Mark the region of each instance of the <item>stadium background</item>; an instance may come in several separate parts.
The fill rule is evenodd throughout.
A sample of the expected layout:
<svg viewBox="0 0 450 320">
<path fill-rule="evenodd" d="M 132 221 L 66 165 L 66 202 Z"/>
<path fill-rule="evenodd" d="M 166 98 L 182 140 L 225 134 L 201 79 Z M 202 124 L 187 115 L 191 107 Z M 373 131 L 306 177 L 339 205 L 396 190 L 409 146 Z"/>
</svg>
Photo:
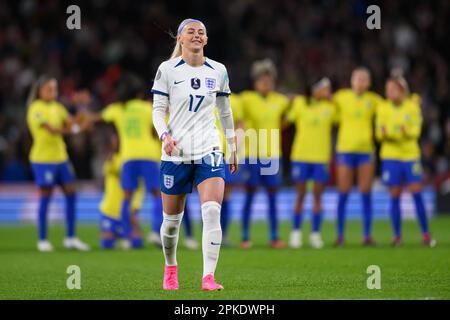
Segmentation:
<svg viewBox="0 0 450 320">
<path fill-rule="evenodd" d="M 132 71 L 146 79 L 149 89 L 158 64 L 169 56 L 174 41 L 169 35 L 184 17 L 197 17 L 205 22 L 210 40 L 205 55 L 224 63 L 229 70 L 232 92 L 252 88 L 249 72 L 253 60 L 270 57 L 278 67 L 278 90 L 290 96 L 304 92 L 307 81 L 326 75 L 330 77 L 335 89 L 348 86 L 351 70 L 358 65 L 366 65 L 373 72 L 373 90 L 382 94 L 385 80 L 392 68 L 399 67 L 403 69 L 413 92 L 419 93 L 423 100 L 424 127 L 421 140 L 423 163 L 427 188 L 425 199 L 430 213 L 449 211 L 450 183 L 450 127 L 449 62 L 450 50 L 446 39 L 449 28 L 450 1 L 296 1 L 292 0 L 270 1 L 243 0 L 195 1 L 111 1 L 99 0 L 80 2 L 22 0 L 18 1 L 1 1 L 0 7 L 0 222 L 34 221 L 37 199 L 27 156 L 32 141 L 25 125 L 26 99 L 31 84 L 42 73 L 55 74 L 60 82 L 60 100 L 75 114 L 77 105 L 90 110 L 99 110 L 114 99 L 117 82 L 123 72 Z M 102 185 L 101 167 L 108 152 L 108 128 L 101 126 L 87 133 L 67 138 L 69 154 L 80 182 L 78 213 L 81 220 L 96 220 Z M 283 141 L 285 188 L 278 199 L 283 219 L 290 215 L 293 196 L 288 177 L 289 154 L 294 128 L 283 131 Z M 387 194 L 378 179 L 374 188 L 375 218 L 387 218 Z M 381 5 L 382 30 L 367 30 L 365 9 L 371 4 Z M 81 9 L 82 30 L 67 30 L 66 25 L 68 4 L 78 4 Z M 334 218 L 334 175 L 325 199 L 325 213 L 328 218 Z M 63 200 L 58 195 L 52 204 L 50 217 L 57 219 L 62 216 Z M 265 198 L 260 194 L 255 202 L 256 219 L 265 217 Z M 239 217 L 242 194 L 236 191 L 232 207 L 233 217 Z M 351 197 L 349 217 L 359 217 L 359 199 Z M 407 217 L 414 217 L 408 194 L 403 199 Z M 189 201 L 193 208 L 194 217 L 198 217 L 198 201 Z M 150 204 L 147 198 L 143 211 L 146 220 Z"/>
</svg>

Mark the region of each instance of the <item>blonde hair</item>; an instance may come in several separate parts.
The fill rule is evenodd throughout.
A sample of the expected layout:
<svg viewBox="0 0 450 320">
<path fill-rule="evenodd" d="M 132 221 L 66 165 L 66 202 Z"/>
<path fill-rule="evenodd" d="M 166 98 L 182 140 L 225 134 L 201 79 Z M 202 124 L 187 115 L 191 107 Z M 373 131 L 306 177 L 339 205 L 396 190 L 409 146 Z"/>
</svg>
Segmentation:
<svg viewBox="0 0 450 320">
<path fill-rule="evenodd" d="M 264 75 L 269 75 L 276 79 L 277 75 L 277 70 L 275 65 L 271 59 L 267 58 L 266 59 L 255 61 L 252 65 L 251 72 L 251 76 L 253 80 L 257 80 L 260 77 Z"/>
<path fill-rule="evenodd" d="M 398 73 L 395 73 L 388 79 L 394 82 L 401 88 L 402 88 L 406 96 L 408 96 L 410 93 L 409 86 L 406 80 L 402 75 Z"/>
<path fill-rule="evenodd" d="M 170 57 L 170 59 L 173 59 L 178 57 L 182 55 L 182 48 L 181 44 L 178 39 L 178 35 L 179 36 L 186 25 L 192 22 L 198 22 L 205 26 L 203 22 L 199 20 L 190 18 L 183 20 L 179 25 L 177 30 L 177 34 L 176 37 L 174 37 L 176 40 L 175 46 Z M 205 33 L 206 31 L 206 26 L 205 28 Z"/>
<path fill-rule="evenodd" d="M 180 43 L 177 38 L 175 46 L 172 53 L 170 57 L 170 59 L 173 59 L 178 57 L 182 55 L 182 48 L 181 43 Z"/>
</svg>

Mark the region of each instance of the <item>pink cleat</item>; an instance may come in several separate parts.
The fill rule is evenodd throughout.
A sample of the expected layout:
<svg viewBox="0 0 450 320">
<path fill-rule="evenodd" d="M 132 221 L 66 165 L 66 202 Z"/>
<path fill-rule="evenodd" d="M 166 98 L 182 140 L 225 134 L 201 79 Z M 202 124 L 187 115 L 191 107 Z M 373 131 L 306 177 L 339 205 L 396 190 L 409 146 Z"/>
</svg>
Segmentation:
<svg viewBox="0 0 450 320">
<path fill-rule="evenodd" d="M 222 285 L 216 283 L 213 275 L 211 274 L 209 274 L 202 279 L 202 290 L 207 291 L 219 291 L 224 289 Z"/>
<path fill-rule="evenodd" d="M 178 269 L 177 265 L 173 266 L 165 266 L 164 275 L 163 289 L 166 290 L 178 290 L 179 287 L 178 282 Z"/>
</svg>

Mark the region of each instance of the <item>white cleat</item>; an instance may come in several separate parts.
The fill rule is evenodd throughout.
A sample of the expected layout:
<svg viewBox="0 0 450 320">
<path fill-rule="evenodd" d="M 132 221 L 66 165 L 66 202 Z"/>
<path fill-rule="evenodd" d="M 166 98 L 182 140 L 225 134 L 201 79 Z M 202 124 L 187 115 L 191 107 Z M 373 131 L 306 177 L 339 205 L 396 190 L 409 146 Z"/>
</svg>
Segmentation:
<svg viewBox="0 0 450 320">
<path fill-rule="evenodd" d="M 148 243 L 156 246 L 161 247 L 162 245 L 160 234 L 155 232 L 150 232 L 147 238 Z"/>
<path fill-rule="evenodd" d="M 199 246 L 198 242 L 193 238 L 191 237 L 186 237 L 184 243 L 185 247 L 190 250 L 198 250 Z"/>
<path fill-rule="evenodd" d="M 83 242 L 77 238 L 65 238 L 63 244 L 66 249 L 70 249 L 82 251 L 89 251 L 90 249 L 89 245 Z"/>
<path fill-rule="evenodd" d="M 316 232 L 314 232 L 310 234 L 309 241 L 311 247 L 317 249 L 321 249 L 324 245 L 323 241 L 322 241 L 320 233 Z"/>
<path fill-rule="evenodd" d="M 292 248 L 297 249 L 302 247 L 302 232 L 298 230 L 293 230 L 290 235 L 289 246 Z"/>
<path fill-rule="evenodd" d="M 43 252 L 50 252 L 54 251 L 54 249 L 51 243 L 47 240 L 40 240 L 37 245 L 38 251 Z"/>
<path fill-rule="evenodd" d="M 130 250 L 131 248 L 131 244 L 130 240 L 126 239 L 123 239 L 119 241 L 119 247 L 123 250 Z"/>
</svg>

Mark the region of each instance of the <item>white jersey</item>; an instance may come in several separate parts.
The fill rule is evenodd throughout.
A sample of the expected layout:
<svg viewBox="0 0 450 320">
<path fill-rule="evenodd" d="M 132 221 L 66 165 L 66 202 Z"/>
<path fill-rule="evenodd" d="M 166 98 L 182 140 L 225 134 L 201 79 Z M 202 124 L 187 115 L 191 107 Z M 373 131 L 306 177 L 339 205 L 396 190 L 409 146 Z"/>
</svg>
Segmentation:
<svg viewBox="0 0 450 320">
<path fill-rule="evenodd" d="M 170 135 L 178 142 L 178 146 L 181 150 L 180 156 L 168 156 L 162 149 L 162 161 L 178 161 L 197 160 L 216 150 L 222 150 L 220 137 L 215 118 L 214 111 L 217 96 L 230 94 L 228 75 L 224 65 L 213 60 L 206 58 L 204 64 L 198 67 L 193 67 L 187 64 L 180 56 L 164 62 L 159 66 L 151 93 L 167 96 L 169 100 L 169 119 L 167 124 Z"/>
</svg>

